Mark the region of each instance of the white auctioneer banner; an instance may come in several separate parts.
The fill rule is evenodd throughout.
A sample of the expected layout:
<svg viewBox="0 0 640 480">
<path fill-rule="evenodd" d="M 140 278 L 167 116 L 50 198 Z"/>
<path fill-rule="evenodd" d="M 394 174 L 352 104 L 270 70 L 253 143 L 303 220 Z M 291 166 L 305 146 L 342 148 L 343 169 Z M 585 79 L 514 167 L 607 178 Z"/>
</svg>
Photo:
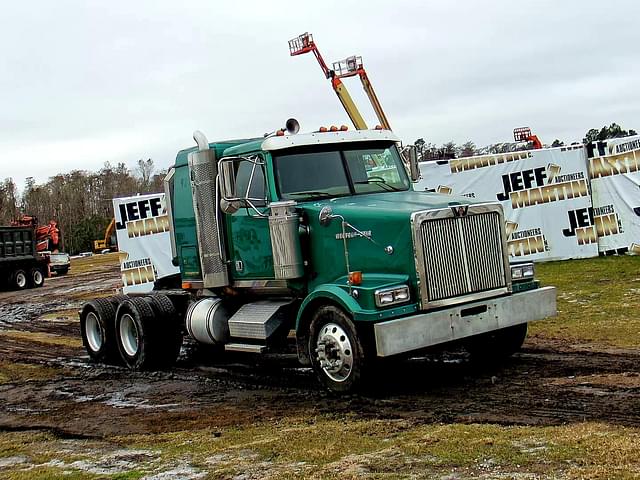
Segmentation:
<svg viewBox="0 0 640 480">
<path fill-rule="evenodd" d="M 119 250 L 123 288 L 124 293 L 143 293 L 151 291 L 156 280 L 171 275 L 179 273 L 179 269 L 172 264 L 171 251 L 169 218 L 167 214 L 164 193 L 159 193 L 123 198 L 113 199 L 113 204 L 116 223 L 116 231 Z"/>
<path fill-rule="evenodd" d="M 598 256 L 598 244 L 587 240 L 580 221 L 588 216 L 592 205 L 584 148 L 581 146 L 534 150 L 460 158 L 442 161 L 425 162 L 420 164 L 421 180 L 413 186 L 416 191 L 433 191 L 446 194 L 467 196 L 477 201 L 500 202 L 504 207 L 509 254 L 512 261 L 545 261 Z"/>
<path fill-rule="evenodd" d="M 591 223 L 595 226 L 600 252 L 605 253 L 621 253 L 628 252 L 640 255 L 640 136 L 612 139 L 587 145 L 588 168 L 593 194 L 593 210 L 582 221 Z"/>
</svg>

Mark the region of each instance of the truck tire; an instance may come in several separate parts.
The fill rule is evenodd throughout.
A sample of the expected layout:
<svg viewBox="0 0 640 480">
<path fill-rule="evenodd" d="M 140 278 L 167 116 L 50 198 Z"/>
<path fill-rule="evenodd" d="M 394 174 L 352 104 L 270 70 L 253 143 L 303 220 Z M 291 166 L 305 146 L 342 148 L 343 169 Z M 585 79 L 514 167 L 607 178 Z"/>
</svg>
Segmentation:
<svg viewBox="0 0 640 480">
<path fill-rule="evenodd" d="M 167 354 L 163 350 L 165 345 L 162 338 L 164 334 L 161 322 L 158 322 L 150 300 L 146 297 L 131 297 L 120 304 L 117 310 L 115 328 L 118 348 L 122 359 L 127 367 L 134 370 L 149 370 L 161 365 L 165 362 L 163 357 Z"/>
<path fill-rule="evenodd" d="M 312 366 L 320 382 L 329 390 L 340 393 L 348 392 L 356 389 L 362 385 L 366 367 L 365 360 L 365 351 L 352 320 L 339 308 L 331 304 L 319 307 L 311 319 L 309 341 L 309 353 Z"/>
<path fill-rule="evenodd" d="M 29 284 L 29 278 L 25 270 L 19 269 L 14 271 L 11 277 L 11 286 L 18 290 L 22 290 L 26 288 Z"/>
<path fill-rule="evenodd" d="M 67 268 L 60 269 L 57 273 L 58 276 L 60 276 L 68 274 L 69 270 L 68 266 Z"/>
<path fill-rule="evenodd" d="M 32 287 L 36 288 L 43 287 L 45 280 L 45 274 L 42 267 L 35 267 L 30 270 L 29 275 L 29 282 Z"/>
<path fill-rule="evenodd" d="M 169 297 L 163 294 L 155 294 L 148 297 L 151 305 L 156 314 L 156 323 L 161 326 L 163 333 L 161 340 L 164 344 L 163 349 L 165 353 L 160 366 L 168 367 L 174 365 L 179 355 L 183 340 L 183 336 L 181 326 L 178 320 L 177 310 Z"/>
<path fill-rule="evenodd" d="M 120 358 L 116 343 L 115 332 L 115 319 L 116 311 L 114 306 L 106 299 L 96 299 L 85 304 L 80 314 L 80 323 L 82 340 L 91 360 L 97 362 L 111 364 L 120 364 Z"/>
<path fill-rule="evenodd" d="M 527 334 L 528 324 L 523 323 L 470 338 L 465 343 L 465 347 L 473 359 L 484 362 L 496 362 L 504 359 L 512 355 L 518 351 L 523 344 Z"/>
<path fill-rule="evenodd" d="M 115 309 L 117 309 L 120 304 L 121 303 L 130 298 L 129 296 L 121 294 L 117 294 L 119 295 L 114 295 L 106 298 L 111 302 Z"/>
</svg>

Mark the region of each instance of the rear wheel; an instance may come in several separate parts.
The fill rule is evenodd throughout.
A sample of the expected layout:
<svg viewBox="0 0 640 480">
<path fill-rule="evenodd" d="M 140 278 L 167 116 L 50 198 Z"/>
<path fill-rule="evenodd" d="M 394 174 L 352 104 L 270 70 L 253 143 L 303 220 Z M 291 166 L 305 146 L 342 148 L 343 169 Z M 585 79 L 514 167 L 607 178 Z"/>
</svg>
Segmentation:
<svg viewBox="0 0 640 480">
<path fill-rule="evenodd" d="M 162 359 L 162 366 L 172 366 L 178 358 L 183 341 L 183 337 L 179 322 L 177 320 L 177 312 L 173 303 L 169 297 L 163 294 L 156 294 L 149 297 L 150 303 L 156 313 L 157 323 L 162 330 L 162 335 L 160 340 L 163 344 L 163 350 L 165 353 Z"/>
<path fill-rule="evenodd" d="M 127 299 L 119 305 L 116 316 L 116 328 L 119 350 L 122 358 L 127 366 L 132 369 L 139 370 L 152 369 L 158 367 L 164 367 L 173 364 L 177 356 L 173 331 L 169 326 L 167 318 L 160 314 L 155 301 L 150 297 L 133 297 Z M 169 336 L 171 341 L 167 340 Z"/>
<path fill-rule="evenodd" d="M 518 351 L 524 343 L 527 333 L 528 323 L 523 323 L 470 338 L 465 344 L 465 348 L 471 355 L 473 359 L 483 361 L 499 361 L 512 355 Z"/>
<path fill-rule="evenodd" d="M 19 269 L 13 272 L 12 279 L 12 286 L 17 289 L 21 290 L 26 288 L 28 284 L 28 277 L 26 271 L 21 269 Z"/>
<path fill-rule="evenodd" d="M 29 277 L 30 283 L 32 287 L 38 288 L 43 286 L 45 281 L 45 276 L 42 267 L 35 267 L 30 270 Z"/>
<path fill-rule="evenodd" d="M 347 315 L 339 308 L 328 304 L 319 308 L 313 316 L 310 325 L 309 350 L 312 366 L 321 383 L 330 390 L 337 392 L 347 392 L 355 389 L 361 385 L 365 366 L 365 355 L 363 346 L 353 323 Z"/>
<path fill-rule="evenodd" d="M 115 306 L 113 307 L 117 309 L 117 308 L 120 304 L 121 303 L 130 298 L 129 296 L 121 294 L 117 294 L 119 295 L 114 295 L 106 298 Z"/>
<path fill-rule="evenodd" d="M 87 303 L 83 308 L 80 315 L 80 323 L 82 340 L 86 350 L 90 357 L 93 361 L 114 364 L 119 363 L 119 357 L 115 335 L 115 316 L 116 312 L 114 306 L 106 299 L 96 299 Z"/>
</svg>

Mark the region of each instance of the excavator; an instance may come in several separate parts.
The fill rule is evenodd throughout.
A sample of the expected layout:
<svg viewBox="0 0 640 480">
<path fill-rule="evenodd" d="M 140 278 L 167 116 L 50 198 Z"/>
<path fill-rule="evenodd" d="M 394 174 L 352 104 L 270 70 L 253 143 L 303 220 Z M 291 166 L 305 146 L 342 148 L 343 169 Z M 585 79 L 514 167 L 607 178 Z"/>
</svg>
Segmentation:
<svg viewBox="0 0 640 480">
<path fill-rule="evenodd" d="M 112 251 L 116 251 L 118 250 L 115 232 L 115 217 L 110 222 L 105 230 L 104 239 L 94 240 L 94 253 L 101 253 L 107 250 Z"/>
<path fill-rule="evenodd" d="M 31 215 L 23 215 L 10 223 L 12 227 L 28 227 L 34 229 L 36 236 L 36 248 L 37 252 L 43 252 L 58 253 L 59 251 L 61 241 L 61 237 L 57 222 L 51 219 L 47 225 L 39 226 L 37 218 Z"/>
<path fill-rule="evenodd" d="M 310 33 L 306 32 L 288 42 L 291 57 L 312 52 L 317 60 L 326 78 L 330 80 L 333 89 L 337 95 L 346 112 L 356 129 L 361 130 L 368 129 L 367 125 L 344 84 L 341 79 L 358 75 L 380 123 L 379 128 L 391 130 L 390 125 L 363 66 L 362 58 L 353 56 L 339 62 L 334 62 L 332 70 L 328 67 Z"/>
</svg>

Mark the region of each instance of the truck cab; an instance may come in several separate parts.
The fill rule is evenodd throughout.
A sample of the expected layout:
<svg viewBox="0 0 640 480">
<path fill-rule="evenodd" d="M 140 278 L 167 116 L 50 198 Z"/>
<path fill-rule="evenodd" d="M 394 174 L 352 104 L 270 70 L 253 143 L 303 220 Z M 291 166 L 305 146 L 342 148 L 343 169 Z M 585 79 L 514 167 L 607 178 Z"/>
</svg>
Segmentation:
<svg viewBox="0 0 640 480">
<path fill-rule="evenodd" d="M 173 259 L 180 268 L 180 293 L 166 293 L 184 330 L 198 342 L 259 355 L 287 347 L 287 338 L 294 337 L 299 362 L 312 366 L 322 384 L 337 392 L 353 390 L 371 373 L 377 359 L 409 354 L 452 342 L 463 342 L 473 355 L 500 358 L 515 352 L 524 341 L 528 322 L 556 315 L 555 288 L 541 287 L 533 277 L 533 264 L 509 265 L 504 220 L 501 204 L 414 190 L 396 136 L 388 130 L 337 130 L 300 134 L 275 134 L 267 137 L 209 143 L 200 132 L 194 135 L 198 147 L 180 151 L 165 181 L 168 213 L 171 219 Z M 144 325 L 136 325 L 136 302 L 125 301 L 115 316 L 116 341 L 121 345 Z M 127 351 L 121 356 L 133 369 L 141 366 L 139 361 L 127 359 Z"/>
</svg>

